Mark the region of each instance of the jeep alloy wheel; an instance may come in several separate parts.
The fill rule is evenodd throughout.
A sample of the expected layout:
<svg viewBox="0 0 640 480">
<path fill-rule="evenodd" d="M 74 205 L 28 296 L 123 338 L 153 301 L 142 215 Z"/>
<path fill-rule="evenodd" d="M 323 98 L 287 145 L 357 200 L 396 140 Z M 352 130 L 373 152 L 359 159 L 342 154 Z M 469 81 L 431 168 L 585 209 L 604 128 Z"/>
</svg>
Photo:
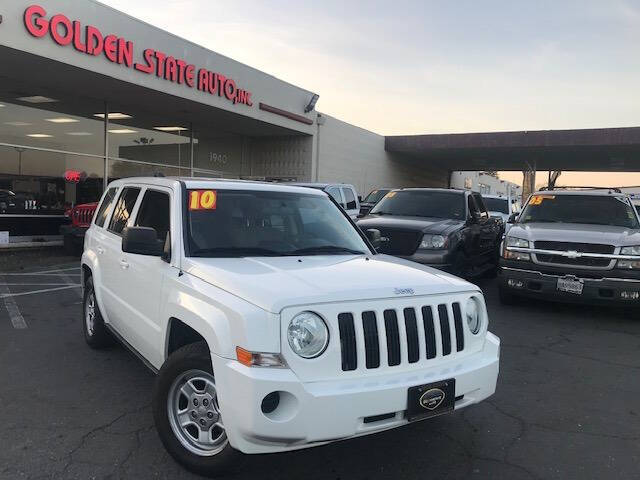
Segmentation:
<svg viewBox="0 0 640 480">
<path fill-rule="evenodd" d="M 214 376 L 209 373 L 201 370 L 189 370 L 178 376 L 170 387 L 167 398 L 168 417 L 172 429 L 176 437 L 184 448 L 197 455 L 204 456 L 212 456 L 221 452 L 227 445 L 228 441 L 219 408 Z"/>
</svg>

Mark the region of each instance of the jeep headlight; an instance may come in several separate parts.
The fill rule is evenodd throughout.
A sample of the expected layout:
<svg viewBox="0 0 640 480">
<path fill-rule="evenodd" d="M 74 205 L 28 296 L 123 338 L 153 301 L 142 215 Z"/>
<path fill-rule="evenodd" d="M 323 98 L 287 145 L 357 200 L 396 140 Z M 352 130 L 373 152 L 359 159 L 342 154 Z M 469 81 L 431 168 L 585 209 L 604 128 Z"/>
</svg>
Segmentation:
<svg viewBox="0 0 640 480">
<path fill-rule="evenodd" d="M 640 269 L 640 259 L 636 260 L 628 260 L 617 260 L 617 268 L 630 269 Z M 627 255 L 640 256 L 640 246 L 627 246 L 622 248 L 620 252 L 621 255 Z"/>
<path fill-rule="evenodd" d="M 447 245 L 446 237 L 442 235 L 425 234 L 423 237 L 419 249 L 444 249 Z"/>
<path fill-rule="evenodd" d="M 472 297 L 468 299 L 465 308 L 465 315 L 469 329 L 474 335 L 479 333 L 481 326 L 480 309 L 477 298 Z"/>
<path fill-rule="evenodd" d="M 318 315 L 312 312 L 307 311 L 296 315 L 290 322 L 287 331 L 287 337 L 289 345 L 294 352 L 301 357 L 307 359 L 314 358 L 322 354 L 328 345 L 329 339 L 329 331 L 323 319 Z"/>
<path fill-rule="evenodd" d="M 509 247 L 522 248 L 529 248 L 531 243 L 527 240 L 515 237 L 507 236 L 505 239 L 505 246 L 503 256 L 506 259 L 513 260 L 517 260 L 530 261 L 530 254 L 523 252 L 517 252 L 508 250 Z"/>
</svg>

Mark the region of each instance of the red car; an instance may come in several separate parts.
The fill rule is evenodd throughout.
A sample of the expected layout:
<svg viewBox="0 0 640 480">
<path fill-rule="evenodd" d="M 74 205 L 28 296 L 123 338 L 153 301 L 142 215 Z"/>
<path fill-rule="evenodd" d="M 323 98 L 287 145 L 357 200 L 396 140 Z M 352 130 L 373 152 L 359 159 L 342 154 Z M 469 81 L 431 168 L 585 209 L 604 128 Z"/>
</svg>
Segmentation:
<svg viewBox="0 0 640 480">
<path fill-rule="evenodd" d="M 71 255 L 77 255 L 81 253 L 83 248 L 85 232 L 89 227 L 98 204 L 97 202 L 78 205 L 70 209 L 64 214 L 70 218 L 70 223 L 60 227 L 60 233 L 63 237 L 65 251 Z"/>
</svg>

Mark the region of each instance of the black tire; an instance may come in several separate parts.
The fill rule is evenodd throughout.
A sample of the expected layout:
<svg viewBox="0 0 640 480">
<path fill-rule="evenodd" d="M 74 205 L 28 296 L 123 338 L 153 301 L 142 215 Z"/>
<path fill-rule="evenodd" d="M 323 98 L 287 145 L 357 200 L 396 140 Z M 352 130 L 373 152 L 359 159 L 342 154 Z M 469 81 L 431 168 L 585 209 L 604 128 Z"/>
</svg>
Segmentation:
<svg viewBox="0 0 640 480">
<path fill-rule="evenodd" d="M 186 372 L 195 370 L 205 372 L 213 376 L 213 372 L 209 350 L 205 342 L 198 342 L 182 347 L 171 354 L 160 370 L 155 383 L 153 398 L 153 412 L 155 425 L 161 440 L 166 449 L 173 458 L 187 469 L 200 475 L 212 477 L 233 471 L 238 466 L 241 453 L 232 448 L 228 440 L 222 450 L 210 456 L 199 455 L 187 449 L 172 428 L 169 416 L 169 397 L 175 381 Z"/>
<path fill-rule="evenodd" d="M 97 302 L 94 289 L 93 281 L 90 275 L 85 283 L 83 302 L 83 314 L 82 318 L 83 330 L 86 343 L 93 349 L 101 349 L 112 346 L 115 342 L 115 340 L 106 327 Z M 92 328 L 89 328 L 88 311 L 93 301 L 93 319 Z"/>
<path fill-rule="evenodd" d="M 512 291 L 507 290 L 507 287 L 499 286 L 499 300 L 502 305 L 514 305 L 518 303 L 518 297 L 511 292 Z"/>
</svg>

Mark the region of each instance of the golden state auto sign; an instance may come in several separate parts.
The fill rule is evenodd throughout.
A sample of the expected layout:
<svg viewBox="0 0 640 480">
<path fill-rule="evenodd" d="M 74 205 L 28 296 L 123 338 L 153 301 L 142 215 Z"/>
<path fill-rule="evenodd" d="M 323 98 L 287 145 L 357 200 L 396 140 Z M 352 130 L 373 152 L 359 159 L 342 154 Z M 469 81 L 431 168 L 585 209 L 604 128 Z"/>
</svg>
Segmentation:
<svg viewBox="0 0 640 480">
<path fill-rule="evenodd" d="M 251 98 L 252 93 L 244 89 L 238 88 L 236 81 L 230 77 L 201 68 L 161 51 L 149 48 L 143 49 L 141 61 L 134 61 L 135 46 L 133 42 L 113 34 L 105 35 L 96 27 L 91 25 L 82 25 L 81 21 L 73 20 L 62 14 L 54 14 L 49 19 L 45 9 L 38 5 L 31 5 L 24 12 L 24 23 L 27 30 L 33 37 L 42 38 L 49 36 L 55 43 L 63 47 L 73 48 L 81 54 L 104 57 L 108 61 L 121 65 L 126 68 L 134 69 L 142 74 L 153 75 L 170 82 L 198 90 L 209 95 L 216 95 L 233 103 L 251 107 L 253 103 Z"/>
</svg>

